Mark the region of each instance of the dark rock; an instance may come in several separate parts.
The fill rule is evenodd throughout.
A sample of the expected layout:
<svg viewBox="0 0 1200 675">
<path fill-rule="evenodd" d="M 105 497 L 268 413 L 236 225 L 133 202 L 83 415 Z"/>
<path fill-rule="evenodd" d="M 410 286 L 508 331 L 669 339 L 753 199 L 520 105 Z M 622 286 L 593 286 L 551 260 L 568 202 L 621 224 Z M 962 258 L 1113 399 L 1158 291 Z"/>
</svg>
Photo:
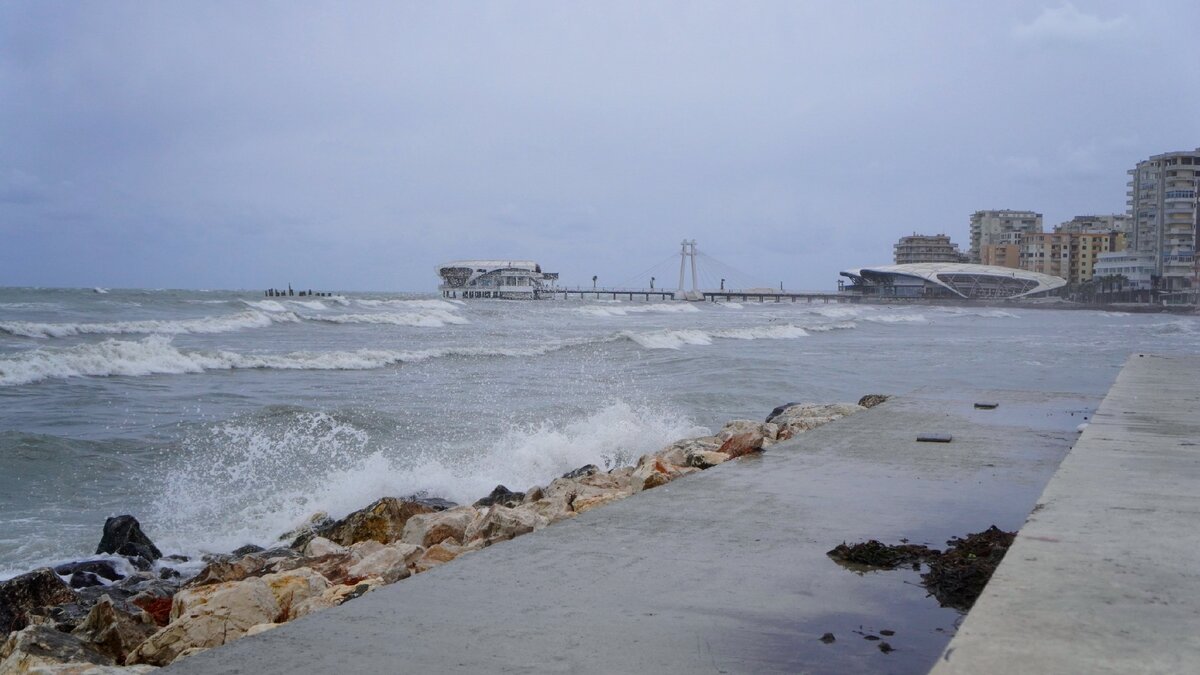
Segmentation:
<svg viewBox="0 0 1200 675">
<path fill-rule="evenodd" d="M 887 636 L 889 637 L 895 635 L 895 631 L 887 629 L 883 629 L 878 632 L 883 636 Z"/>
<path fill-rule="evenodd" d="M 127 556 L 126 558 L 138 571 L 150 571 L 153 567 L 153 563 L 151 560 L 139 555 L 135 556 Z"/>
<path fill-rule="evenodd" d="M 434 511 L 442 511 L 457 507 L 457 503 L 446 499 L 435 497 L 421 497 L 409 500 L 421 505 L 428 507 Z"/>
<path fill-rule="evenodd" d="M 49 626 L 39 625 L 20 632 L 12 637 L 4 645 L 4 651 L 8 652 L 6 662 L 16 666 L 11 672 L 33 672 L 40 666 L 64 664 L 80 664 L 84 663 L 105 666 L 114 666 L 114 661 L 77 637 Z"/>
<path fill-rule="evenodd" d="M 88 587 L 104 585 L 104 580 L 97 575 L 91 572 L 81 570 L 74 573 L 70 576 L 68 583 L 72 589 L 79 589 Z"/>
<path fill-rule="evenodd" d="M 190 562 L 190 557 L 178 554 L 172 554 L 163 557 L 163 559 L 168 560 L 174 562 Z"/>
<path fill-rule="evenodd" d="M 87 572 L 93 574 L 109 581 L 117 581 L 125 578 L 125 575 L 117 571 L 114 561 L 108 560 L 92 560 L 66 563 L 54 568 L 55 573 L 61 576 L 70 576 L 78 572 Z"/>
<path fill-rule="evenodd" d="M 496 505 L 500 505 L 512 508 L 520 505 L 523 501 L 525 495 L 521 492 L 515 492 L 508 490 L 504 485 L 498 485 L 488 496 L 480 499 L 473 504 L 477 508 L 481 508 Z"/>
<path fill-rule="evenodd" d="M 919 442 L 951 443 L 953 439 L 952 435 L 943 433 L 928 433 L 919 435 L 916 439 Z"/>
<path fill-rule="evenodd" d="M 265 548 L 252 544 L 248 544 L 234 550 L 231 554 L 235 557 L 240 557 L 251 554 L 264 552 Z"/>
<path fill-rule="evenodd" d="M 827 632 L 820 637 L 820 641 L 826 644 L 835 643 L 836 639 L 833 633 Z"/>
<path fill-rule="evenodd" d="M 800 402 L 789 402 L 773 409 L 771 413 L 766 417 L 765 422 L 769 423 L 787 409 L 793 406 L 800 405 Z"/>
<path fill-rule="evenodd" d="M 599 472 L 599 468 L 593 464 L 589 464 L 568 472 L 562 475 L 562 478 L 567 479 L 576 479 L 592 475 Z"/>
<path fill-rule="evenodd" d="M 0 639 L 11 632 L 20 630 L 29 624 L 29 615 L 40 609 L 52 607 L 75 601 L 79 596 L 50 568 L 42 568 L 0 583 Z"/>
<path fill-rule="evenodd" d="M 159 574 L 159 578 L 163 580 L 172 579 L 181 577 L 181 573 L 173 568 L 167 567 L 161 567 Z"/>
<path fill-rule="evenodd" d="M 884 641 L 878 645 L 879 650 L 884 653 L 889 653 L 895 650 L 888 642 Z"/>
<path fill-rule="evenodd" d="M 102 539 L 96 550 L 97 554 L 106 553 L 115 554 L 131 557 L 141 557 L 151 561 L 161 558 L 162 554 L 149 538 L 143 533 L 136 518 L 130 515 L 123 515 L 106 519 Z"/>
<path fill-rule="evenodd" d="M 373 540 L 386 544 L 399 540 L 403 533 L 404 526 L 409 518 L 414 515 L 435 512 L 434 508 L 412 501 L 401 500 L 393 497 L 383 497 L 365 508 L 354 512 L 330 525 L 319 527 L 309 536 L 301 535 L 293 544 L 293 548 L 301 548 L 311 539 L 313 534 L 324 537 L 343 546 L 349 546 L 362 541 Z"/>
<path fill-rule="evenodd" d="M 287 547 L 279 547 L 262 551 L 259 555 L 264 558 L 271 560 L 282 558 L 295 558 L 300 557 L 300 553 L 294 549 Z"/>
<path fill-rule="evenodd" d="M 882 403 L 887 401 L 890 398 L 886 395 L 878 394 L 866 394 L 858 401 L 858 405 L 867 408 L 871 408 Z"/>
</svg>

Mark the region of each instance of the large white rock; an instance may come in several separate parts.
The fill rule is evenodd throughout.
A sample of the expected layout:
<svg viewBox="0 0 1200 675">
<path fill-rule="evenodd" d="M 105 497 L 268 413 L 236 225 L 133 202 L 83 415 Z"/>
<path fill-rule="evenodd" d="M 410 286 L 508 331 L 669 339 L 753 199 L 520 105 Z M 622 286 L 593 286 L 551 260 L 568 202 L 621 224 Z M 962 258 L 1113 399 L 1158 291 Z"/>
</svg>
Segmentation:
<svg viewBox="0 0 1200 675">
<path fill-rule="evenodd" d="M 478 512 L 473 506 L 461 506 L 455 508 L 433 513 L 414 515 L 406 522 L 401 540 L 406 543 L 427 548 L 450 538 L 464 541 L 466 529 L 477 516 Z"/>
<path fill-rule="evenodd" d="M 510 539 L 545 526 L 550 521 L 531 509 L 517 509 L 496 505 L 491 507 L 468 526 L 465 536 L 467 540 L 482 539 L 489 543 Z"/>
<path fill-rule="evenodd" d="M 167 665 L 184 651 L 193 648 L 212 648 L 241 637 L 253 625 L 275 621 L 281 613 L 281 607 L 270 585 L 261 577 L 234 582 L 227 582 L 183 590 L 174 596 L 170 624 L 153 635 L 134 650 L 127 659 L 128 664 L 147 663 L 154 665 Z"/>
<path fill-rule="evenodd" d="M 323 537 L 318 536 L 310 540 L 305 546 L 303 550 L 303 556 L 311 558 L 319 557 L 332 554 L 342 554 L 347 553 L 349 549 Z"/>
<path fill-rule="evenodd" d="M 401 542 L 397 542 L 380 549 L 348 569 L 348 576 L 354 578 L 380 577 L 387 583 L 393 583 L 410 575 L 409 565 L 417 560 L 424 552 L 424 548 L 414 545 Z"/>
<path fill-rule="evenodd" d="M 267 585 L 279 606 L 277 620 L 288 620 L 293 607 L 311 597 L 320 596 L 330 585 L 327 579 L 310 568 L 299 568 L 293 570 L 265 575 L 261 578 Z"/>
</svg>

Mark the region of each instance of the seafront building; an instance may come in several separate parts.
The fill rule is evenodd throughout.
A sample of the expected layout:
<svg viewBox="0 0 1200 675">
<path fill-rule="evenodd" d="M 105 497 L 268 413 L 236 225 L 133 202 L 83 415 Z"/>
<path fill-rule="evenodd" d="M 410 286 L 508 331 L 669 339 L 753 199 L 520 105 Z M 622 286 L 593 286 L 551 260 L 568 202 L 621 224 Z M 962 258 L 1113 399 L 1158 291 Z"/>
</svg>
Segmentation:
<svg viewBox="0 0 1200 675">
<path fill-rule="evenodd" d="M 1093 279 L 1102 281 L 1106 284 L 1111 284 L 1115 281 L 1116 288 L 1120 290 L 1151 290 L 1156 273 L 1155 255 L 1127 250 L 1122 251 L 1101 253 L 1096 261 L 1093 272 Z"/>
<path fill-rule="evenodd" d="M 1118 235 L 1103 233 L 1083 233 L 1056 232 L 1052 233 L 1029 233 L 1022 236 L 1019 246 L 1020 268 L 1027 270 L 1062 277 L 1072 284 L 1084 283 L 1091 280 L 1100 255 L 1111 251 L 1111 243 Z"/>
<path fill-rule="evenodd" d="M 967 262 L 967 256 L 960 251 L 958 245 L 951 242 L 950 237 L 944 234 L 930 235 L 913 234 L 901 237 L 898 243 L 894 245 L 894 256 L 895 264 L 908 264 L 930 262 L 934 263 L 941 262 L 956 263 Z"/>
<path fill-rule="evenodd" d="M 1030 233 L 1041 233 L 1043 229 L 1043 215 L 1032 211 L 1006 210 L 986 210 L 974 212 L 970 220 L 970 243 L 969 258 L 972 263 L 982 262 L 982 251 L 984 246 L 991 244 L 1018 244 L 1021 234 Z"/>
<path fill-rule="evenodd" d="M 459 260 L 440 265 L 435 269 L 442 282 L 438 288 L 443 298 L 537 299 L 553 296 L 553 291 L 559 277 L 558 273 L 544 272 L 538 262 L 526 260 Z"/>
<path fill-rule="evenodd" d="M 1170 152 L 1154 156 L 1140 162 L 1128 173 L 1132 179 L 1128 182 L 1127 203 L 1131 220 L 1129 248 L 1136 253 L 1151 256 L 1154 262 L 1154 286 L 1159 290 L 1180 291 L 1197 287 L 1196 246 L 1197 210 L 1197 184 L 1200 177 L 1200 147 L 1193 151 Z"/>
<path fill-rule="evenodd" d="M 973 264 L 951 263 L 920 263 L 914 264 L 858 268 L 842 271 L 839 275 L 849 278 L 851 285 L 843 287 L 842 292 L 870 297 L 906 299 L 933 298 L 967 299 L 1020 298 L 1048 295 L 1065 286 L 1067 281 L 1059 277 L 1030 271 Z"/>
</svg>

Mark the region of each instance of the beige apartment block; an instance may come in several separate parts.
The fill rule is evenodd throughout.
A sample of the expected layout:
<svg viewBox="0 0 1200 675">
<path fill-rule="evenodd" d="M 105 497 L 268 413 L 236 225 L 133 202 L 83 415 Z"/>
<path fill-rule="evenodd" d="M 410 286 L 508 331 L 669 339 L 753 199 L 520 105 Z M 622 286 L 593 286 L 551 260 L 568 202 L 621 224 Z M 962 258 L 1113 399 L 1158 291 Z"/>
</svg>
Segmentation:
<svg viewBox="0 0 1200 675">
<path fill-rule="evenodd" d="M 1129 233 L 1129 246 L 1132 251 L 1153 257 L 1158 288 L 1169 291 L 1193 288 L 1197 286 L 1196 247 L 1197 209 L 1197 186 L 1200 179 L 1200 147 L 1193 151 L 1167 152 L 1140 162 L 1128 173 L 1132 179 L 1128 182 L 1127 204 L 1132 221 Z"/>
<path fill-rule="evenodd" d="M 1000 210 L 975 211 L 970 220 L 970 246 L 969 255 L 972 262 L 982 262 L 982 247 L 991 244 L 1017 244 L 1022 233 L 1043 233 L 1043 215 L 1032 211 Z"/>
<path fill-rule="evenodd" d="M 951 242 L 949 236 L 943 234 L 931 235 L 921 235 L 914 233 L 913 235 L 901 237 L 898 243 L 894 245 L 894 254 L 895 264 L 909 264 L 929 262 L 961 263 L 966 261 L 966 255 L 960 252 L 958 245 Z"/>
<path fill-rule="evenodd" d="M 982 247 L 981 256 L 981 264 L 1000 267 L 1021 268 L 1020 252 L 1021 248 L 1019 244 L 987 244 Z"/>
<path fill-rule="evenodd" d="M 1116 235 L 1097 233 L 1079 233 L 1058 232 L 1054 233 L 1029 233 L 1022 236 L 1019 255 L 1022 269 L 1060 277 L 1074 284 L 1090 281 L 1093 277 L 1096 264 L 1101 253 L 1109 252 L 1112 240 Z"/>
<path fill-rule="evenodd" d="M 1127 234 L 1132 226 L 1133 218 L 1125 214 L 1108 214 L 1106 215 L 1082 215 L 1076 216 L 1071 220 L 1062 223 L 1054 227 L 1054 233 L 1101 234 L 1109 234 L 1115 232 Z"/>
</svg>

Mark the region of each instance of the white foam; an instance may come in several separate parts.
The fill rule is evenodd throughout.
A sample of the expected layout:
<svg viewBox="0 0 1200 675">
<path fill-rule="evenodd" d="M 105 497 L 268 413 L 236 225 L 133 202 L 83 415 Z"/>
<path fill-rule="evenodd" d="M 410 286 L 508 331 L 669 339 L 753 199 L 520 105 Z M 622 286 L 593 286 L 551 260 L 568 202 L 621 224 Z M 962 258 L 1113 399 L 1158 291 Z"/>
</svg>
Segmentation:
<svg viewBox="0 0 1200 675">
<path fill-rule="evenodd" d="M 231 315 L 179 320 L 142 320 L 101 323 L 47 323 L 16 321 L 0 322 L 0 332 L 32 338 L 61 338 L 88 334 L 105 335 L 134 334 L 212 334 L 267 327 L 277 323 L 286 323 L 300 321 L 296 314 L 289 312 L 271 314 L 250 310 Z"/>
<path fill-rule="evenodd" d="M 228 351 L 204 351 L 180 350 L 173 346 L 169 337 L 155 335 L 137 341 L 105 340 L 99 343 L 62 348 L 41 348 L 0 357 L 0 386 L 17 386 L 52 379 L 92 376 L 143 376 L 161 374 L 185 374 L 216 370 L 253 369 L 302 370 L 366 370 L 449 357 L 525 357 L 541 355 L 580 344 L 599 342 L 593 338 L 545 343 L 524 347 L 453 347 L 409 351 L 366 349 L 325 352 L 293 352 L 281 354 L 244 354 Z"/>
<path fill-rule="evenodd" d="M 794 339 L 810 335 L 805 329 L 791 324 L 773 324 L 771 325 L 733 328 L 708 331 L 693 329 L 665 330 L 648 332 L 625 331 L 619 334 L 648 349 L 679 349 L 688 345 L 709 345 L 716 339 L 756 340 L 761 339 Z"/>
<path fill-rule="evenodd" d="M 691 303 L 657 303 L 647 305 L 615 306 L 590 306 L 571 308 L 573 311 L 594 316 L 605 317 L 615 317 L 626 316 L 630 314 L 657 313 L 688 313 L 702 311 Z"/>
<path fill-rule="evenodd" d="M 458 301 L 432 299 L 418 300 L 407 300 L 393 299 L 387 300 L 357 299 L 353 302 L 359 305 L 372 308 L 379 307 L 392 307 L 412 309 L 428 309 L 456 311 L 465 303 Z"/>
<path fill-rule="evenodd" d="M 924 324 L 929 322 L 923 314 L 883 314 L 871 315 L 869 314 L 858 318 L 871 322 L 891 324 L 904 323 Z"/>
<path fill-rule="evenodd" d="M 310 301 L 300 300 L 293 300 L 288 303 L 311 310 L 324 310 L 328 309 L 327 306 L 320 301 L 314 300 Z"/>
<path fill-rule="evenodd" d="M 347 314 L 339 314 L 315 316 L 303 316 L 303 319 L 340 324 L 380 324 L 402 326 L 429 327 L 442 327 L 448 324 L 469 324 L 469 320 L 450 311 L 439 309 L 430 309 L 422 311 L 407 313 Z"/>
<path fill-rule="evenodd" d="M 243 303 L 253 308 L 270 312 L 284 312 L 288 310 L 279 302 L 272 300 L 252 301 L 242 300 Z"/>
<path fill-rule="evenodd" d="M 708 430 L 669 412 L 616 401 L 585 417 L 564 422 L 494 430 L 490 437 L 461 440 L 436 447 L 414 440 L 411 448 L 372 450 L 367 432 L 322 413 L 301 413 L 285 424 L 274 426 L 253 421 L 228 423 L 212 430 L 209 438 L 192 440 L 205 446 L 179 456 L 180 464 L 159 482 L 163 489 L 146 521 L 155 524 L 154 540 L 162 547 L 186 553 L 225 551 L 249 542 L 266 546 L 319 510 L 338 518 L 383 496 L 403 496 L 422 492 L 469 504 L 501 483 L 516 491 L 545 484 L 565 472 L 589 463 L 603 467 L 627 464 L 680 438 L 708 434 Z"/>
</svg>

